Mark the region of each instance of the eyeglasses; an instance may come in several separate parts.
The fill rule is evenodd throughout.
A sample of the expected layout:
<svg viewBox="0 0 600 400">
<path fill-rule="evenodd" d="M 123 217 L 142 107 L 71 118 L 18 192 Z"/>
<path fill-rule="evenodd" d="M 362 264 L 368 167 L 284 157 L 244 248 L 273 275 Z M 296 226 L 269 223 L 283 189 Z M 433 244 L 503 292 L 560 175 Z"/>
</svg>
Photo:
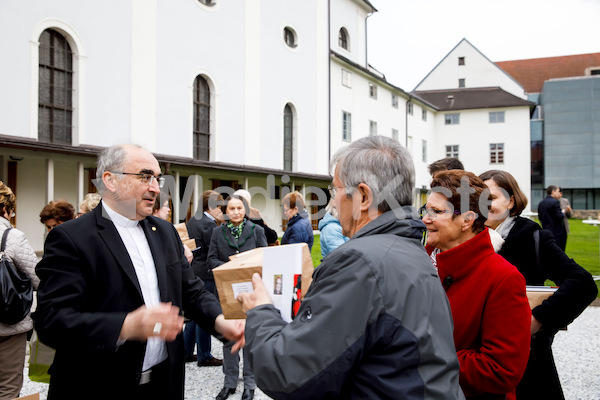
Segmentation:
<svg viewBox="0 0 600 400">
<path fill-rule="evenodd" d="M 332 199 L 335 199 L 337 191 L 341 189 L 343 189 L 346 187 L 335 187 L 331 185 L 329 185 L 328 188 L 329 193 Z"/>
<path fill-rule="evenodd" d="M 117 172 L 111 171 L 112 173 L 124 175 L 129 175 L 138 176 L 143 184 L 150 185 L 156 180 L 157 183 L 159 187 L 160 188 L 164 187 L 165 179 L 161 174 L 157 177 L 151 174 L 143 173 L 137 173 Z"/>
<path fill-rule="evenodd" d="M 456 210 L 453 212 L 450 210 L 439 210 L 431 208 L 426 208 L 421 211 L 421 219 L 423 219 L 426 215 L 432 221 L 436 220 L 441 214 L 452 213 L 458 215 L 462 213 L 458 210 Z"/>
</svg>

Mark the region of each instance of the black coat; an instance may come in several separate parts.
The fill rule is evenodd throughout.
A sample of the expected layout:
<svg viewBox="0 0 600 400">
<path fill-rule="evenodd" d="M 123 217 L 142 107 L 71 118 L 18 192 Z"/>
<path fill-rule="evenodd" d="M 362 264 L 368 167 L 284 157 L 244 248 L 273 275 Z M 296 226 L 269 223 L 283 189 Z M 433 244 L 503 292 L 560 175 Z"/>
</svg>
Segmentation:
<svg viewBox="0 0 600 400">
<path fill-rule="evenodd" d="M 36 268 L 40 281 L 35 326 L 43 342 L 56 349 L 54 361 L 49 371 L 51 375 L 49 399 L 125 399 L 134 398 L 130 392 L 137 389 L 146 347 L 146 342 L 128 341 L 118 346 L 119 335 L 126 315 L 144 304 L 140 287 L 133 264 L 116 228 L 110 219 L 102 215 L 103 207 L 99 206 L 92 212 L 54 228 L 47 237 L 43 259 Z M 151 216 L 140 222 L 154 259 L 161 301 L 170 303 L 186 311 L 186 316 L 194 320 L 205 330 L 214 333 L 214 320 L 221 312 L 220 304 L 213 294 L 205 290 L 202 281 L 195 276 L 184 255 L 181 241 L 172 224 Z M 170 399 L 183 399 L 184 379 L 184 353 L 183 338 L 181 334 L 172 342 L 167 343 Z"/>
<path fill-rule="evenodd" d="M 187 226 L 189 237 L 195 239 L 197 249 L 193 251 L 193 255 L 192 268 L 195 274 L 203 280 L 215 280 L 211 270 L 208 266 L 207 261 L 208 252 L 213 229 L 218 226 L 217 225 L 216 221 L 208 217 L 203 213 L 200 219 L 192 218 L 188 221 Z"/>
<path fill-rule="evenodd" d="M 542 325 L 543 330 L 532 336 L 530 357 L 525 375 L 517 388 L 517 398 L 522 400 L 535 398 L 552 399 L 563 399 L 562 393 L 552 354 L 551 346 L 554 335 L 560 328 L 569 325 L 597 296 L 597 288 L 591 275 L 566 254 L 556 243 L 551 233 L 541 229 L 539 225 L 529 219 L 517 217 L 514 225 L 510 231 L 499 254 L 518 268 L 525 278 L 527 285 L 543 285 L 548 278 L 561 287 L 549 298 L 531 312 Z M 540 229 L 539 254 L 540 261 L 538 266 L 533 233 Z"/>
<path fill-rule="evenodd" d="M 253 222 L 246 220 L 239 240 L 236 241 L 226 223 L 213 229 L 207 261 L 210 269 L 220 266 L 229 260 L 229 256 L 246 251 L 254 249 L 258 247 L 267 247 L 267 242 L 263 228 Z"/>
<path fill-rule="evenodd" d="M 540 202 L 538 206 L 538 214 L 542 227 L 552 232 L 559 247 L 564 250 L 566 246 L 567 235 L 564 220 L 565 216 L 561 210 L 559 201 L 553 197 L 548 195 L 545 199 Z"/>
</svg>

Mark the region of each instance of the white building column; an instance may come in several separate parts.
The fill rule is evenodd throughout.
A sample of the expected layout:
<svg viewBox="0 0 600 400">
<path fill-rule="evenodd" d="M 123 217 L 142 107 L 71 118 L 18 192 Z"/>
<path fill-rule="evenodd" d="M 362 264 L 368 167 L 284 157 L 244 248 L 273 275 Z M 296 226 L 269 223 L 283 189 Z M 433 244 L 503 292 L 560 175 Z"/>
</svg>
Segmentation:
<svg viewBox="0 0 600 400">
<path fill-rule="evenodd" d="M 46 159 L 46 204 L 53 200 L 54 200 L 54 160 L 50 159 Z"/>
<path fill-rule="evenodd" d="M 77 207 L 76 212 L 80 212 L 79 211 L 84 195 L 84 188 L 85 190 L 84 184 L 85 180 L 84 179 L 84 165 L 81 161 L 77 163 L 78 175 L 78 184 L 77 188 L 78 190 L 78 194 Z"/>
</svg>

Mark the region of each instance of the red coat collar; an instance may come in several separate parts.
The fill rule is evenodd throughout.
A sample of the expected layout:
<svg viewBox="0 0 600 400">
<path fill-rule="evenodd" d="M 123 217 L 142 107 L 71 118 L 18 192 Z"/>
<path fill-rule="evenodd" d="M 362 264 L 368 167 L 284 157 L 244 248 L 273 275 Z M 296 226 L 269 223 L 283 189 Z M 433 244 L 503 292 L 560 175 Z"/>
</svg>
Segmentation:
<svg viewBox="0 0 600 400">
<path fill-rule="evenodd" d="M 453 282 L 461 278 L 470 273 L 473 269 L 481 267 L 482 261 L 485 258 L 495 254 L 491 241 L 487 226 L 484 230 L 468 241 L 456 247 L 437 254 L 436 260 L 437 260 L 438 273 L 442 282 L 447 282 L 449 277 Z"/>
</svg>

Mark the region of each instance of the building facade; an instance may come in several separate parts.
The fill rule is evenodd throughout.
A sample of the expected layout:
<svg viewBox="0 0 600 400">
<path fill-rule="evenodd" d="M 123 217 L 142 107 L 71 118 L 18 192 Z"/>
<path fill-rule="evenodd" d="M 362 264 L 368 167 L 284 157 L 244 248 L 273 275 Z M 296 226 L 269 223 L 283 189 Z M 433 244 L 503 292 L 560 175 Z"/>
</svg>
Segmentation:
<svg viewBox="0 0 600 400">
<path fill-rule="evenodd" d="M 133 0 L 92 3 L 70 0 L 7 0 L 0 2 L 0 50 L 5 57 L 0 69 L 0 178 L 15 190 L 17 197 L 16 227 L 24 231 L 35 250 L 41 253 L 46 232 L 37 215 L 50 200 L 65 199 L 77 207 L 85 193 L 94 191 L 95 159 L 101 148 L 120 143 L 138 143 L 155 154 L 168 178 L 167 189 L 173 198 L 173 221 L 185 221 L 196 212 L 202 190 L 215 188 L 226 192 L 245 187 L 253 194 L 252 206 L 259 209 L 268 225 L 282 233 L 284 226 L 280 202 L 286 191 L 300 190 L 309 202 L 315 228 L 320 209 L 328 202 L 329 160 L 336 150 L 354 140 L 374 134 L 396 138 L 412 153 L 416 170 L 415 206 L 424 204 L 430 179 L 426 166 L 458 146 L 459 156 L 474 173 L 487 169 L 489 143 L 505 143 L 504 167 L 517 169 L 528 160 L 517 152 L 521 144 L 512 137 L 528 136 L 520 124 L 527 105 L 462 110 L 462 126 L 449 126 L 445 122 L 449 110 L 420 93 L 409 93 L 387 81 L 384 74 L 368 64 L 367 29 L 369 16 L 378 10 L 367 0 L 227 0 Z M 491 80 L 475 69 L 467 80 L 467 86 L 498 86 L 515 98 L 522 98 L 518 84 L 504 73 Z M 419 90 L 455 89 L 436 77 L 446 64 L 444 60 L 424 81 Z M 492 69 L 478 51 L 466 54 L 469 68 L 477 63 Z M 505 111 L 505 123 L 488 127 L 488 113 Z"/>
<path fill-rule="evenodd" d="M 437 111 L 434 115 L 435 124 L 431 138 L 433 157 L 432 161 L 450 156 L 459 158 L 467 170 L 479 174 L 491 169 L 506 170 L 514 176 L 524 193 L 530 198 L 530 113 L 535 104 L 527 100 L 525 92 L 521 85 L 491 61 L 467 40 L 463 38 L 416 87 L 412 94 L 436 107 Z"/>
<path fill-rule="evenodd" d="M 600 53 L 498 62 L 496 64 L 521 83 L 525 89 L 529 99 L 537 104 L 531 120 L 532 176 L 532 201 L 534 209 L 546 195 L 545 188 L 551 185 L 560 186 L 563 190 L 563 196 L 569 199 L 574 210 L 579 211 L 582 217 L 593 215 L 600 209 L 600 160 L 597 156 L 600 152 Z"/>
</svg>

